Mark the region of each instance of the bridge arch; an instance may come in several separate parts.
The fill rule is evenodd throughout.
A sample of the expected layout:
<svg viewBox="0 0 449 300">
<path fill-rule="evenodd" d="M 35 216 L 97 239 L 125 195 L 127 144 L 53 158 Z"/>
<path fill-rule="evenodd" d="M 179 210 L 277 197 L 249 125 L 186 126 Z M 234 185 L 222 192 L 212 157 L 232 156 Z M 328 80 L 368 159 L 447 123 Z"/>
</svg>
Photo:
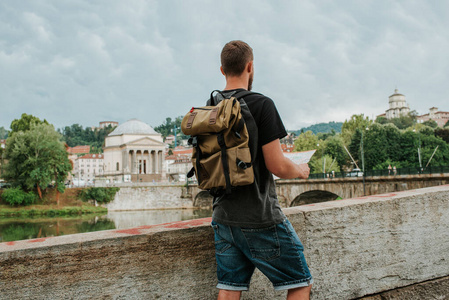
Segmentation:
<svg viewBox="0 0 449 300">
<path fill-rule="evenodd" d="M 193 204 L 194 207 L 212 207 L 213 198 L 208 191 L 199 191 L 201 192 L 197 193 L 194 199 Z"/>
<path fill-rule="evenodd" d="M 295 197 L 293 201 L 291 202 L 290 207 L 303 205 L 322 202 L 331 201 L 341 198 L 340 196 L 334 193 L 328 191 L 318 190 L 314 190 L 310 191 L 307 191 Z"/>
</svg>

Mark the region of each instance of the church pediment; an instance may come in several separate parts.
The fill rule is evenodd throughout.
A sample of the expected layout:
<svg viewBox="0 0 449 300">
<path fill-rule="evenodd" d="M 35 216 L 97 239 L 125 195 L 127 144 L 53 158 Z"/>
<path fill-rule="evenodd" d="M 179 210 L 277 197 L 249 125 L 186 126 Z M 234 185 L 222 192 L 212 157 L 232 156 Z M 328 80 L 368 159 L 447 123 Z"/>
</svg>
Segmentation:
<svg viewBox="0 0 449 300">
<path fill-rule="evenodd" d="M 130 146 L 134 147 L 135 146 L 156 147 L 165 147 L 165 145 L 164 143 L 148 137 L 144 137 L 133 141 L 128 142 L 122 145 L 122 147 L 126 147 Z"/>
</svg>

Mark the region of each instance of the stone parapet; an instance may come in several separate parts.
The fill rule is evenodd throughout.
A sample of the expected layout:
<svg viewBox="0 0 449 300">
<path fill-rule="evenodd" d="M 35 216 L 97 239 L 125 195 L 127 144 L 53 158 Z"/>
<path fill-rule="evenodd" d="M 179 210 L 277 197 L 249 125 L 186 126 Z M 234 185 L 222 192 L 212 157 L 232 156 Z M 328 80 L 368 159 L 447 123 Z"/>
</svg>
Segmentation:
<svg viewBox="0 0 449 300">
<path fill-rule="evenodd" d="M 209 219 L 194 220 L 120 230 L 113 230 L 5 243 L 0 243 L 0 299 L 71 299 L 213 299 L 217 296 L 213 238 Z M 387 194 L 328 202 L 290 208 L 284 210 L 304 243 L 307 257 L 314 280 L 312 299 L 353 299 L 423 282 L 449 275 L 449 263 L 447 257 L 449 250 L 449 185 Z M 285 292 L 274 292 L 266 278 L 256 271 L 249 292 L 244 293 L 243 299 L 285 299 Z"/>
</svg>

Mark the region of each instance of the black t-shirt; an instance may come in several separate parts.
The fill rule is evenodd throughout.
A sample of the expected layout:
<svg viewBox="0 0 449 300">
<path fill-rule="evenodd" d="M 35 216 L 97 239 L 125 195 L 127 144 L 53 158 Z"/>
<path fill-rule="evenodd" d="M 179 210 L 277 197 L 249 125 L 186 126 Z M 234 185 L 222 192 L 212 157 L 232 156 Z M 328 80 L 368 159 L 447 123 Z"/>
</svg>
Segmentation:
<svg viewBox="0 0 449 300">
<path fill-rule="evenodd" d="M 277 224 L 283 221 L 285 217 L 278 202 L 273 177 L 266 167 L 262 150 L 262 146 L 277 139 L 285 137 L 287 133 L 273 101 L 269 98 L 261 94 L 251 94 L 243 97 L 258 129 L 255 129 L 245 117 L 250 138 L 250 146 L 253 164 L 255 179 L 254 183 L 250 185 L 235 187 L 231 195 L 224 195 L 214 198 L 213 211 L 213 220 L 222 224 L 250 228 L 262 228 Z M 223 91 L 224 95 L 229 97 L 242 89 Z"/>
</svg>

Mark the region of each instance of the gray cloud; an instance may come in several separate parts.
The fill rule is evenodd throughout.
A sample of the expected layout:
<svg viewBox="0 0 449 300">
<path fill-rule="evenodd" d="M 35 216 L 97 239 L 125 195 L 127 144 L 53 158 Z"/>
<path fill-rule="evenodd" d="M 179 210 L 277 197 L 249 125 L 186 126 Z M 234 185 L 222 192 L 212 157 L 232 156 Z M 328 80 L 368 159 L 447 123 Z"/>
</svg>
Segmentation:
<svg viewBox="0 0 449 300">
<path fill-rule="evenodd" d="M 449 44 L 447 13 L 449 6 L 445 1 L 351 1 L 340 2 L 314 1 L 231 1 L 221 2 L 199 1 L 7 1 L 0 2 L 0 126 L 9 127 L 10 122 L 25 112 L 47 119 L 57 127 L 79 123 L 85 126 L 97 125 L 102 119 L 123 122 L 131 118 L 138 118 L 154 126 L 163 122 L 165 118 L 182 115 L 193 105 L 202 105 L 211 90 L 224 87 L 224 81 L 219 71 L 219 53 L 226 42 L 233 39 L 244 39 L 254 48 L 256 70 L 254 88 L 274 99 L 288 129 L 293 129 L 319 122 L 342 121 L 357 113 L 364 113 L 371 117 L 383 112 L 388 107 L 388 97 L 396 87 L 406 96 L 411 108 L 423 114 L 433 105 L 447 111 L 448 53 Z"/>
</svg>

